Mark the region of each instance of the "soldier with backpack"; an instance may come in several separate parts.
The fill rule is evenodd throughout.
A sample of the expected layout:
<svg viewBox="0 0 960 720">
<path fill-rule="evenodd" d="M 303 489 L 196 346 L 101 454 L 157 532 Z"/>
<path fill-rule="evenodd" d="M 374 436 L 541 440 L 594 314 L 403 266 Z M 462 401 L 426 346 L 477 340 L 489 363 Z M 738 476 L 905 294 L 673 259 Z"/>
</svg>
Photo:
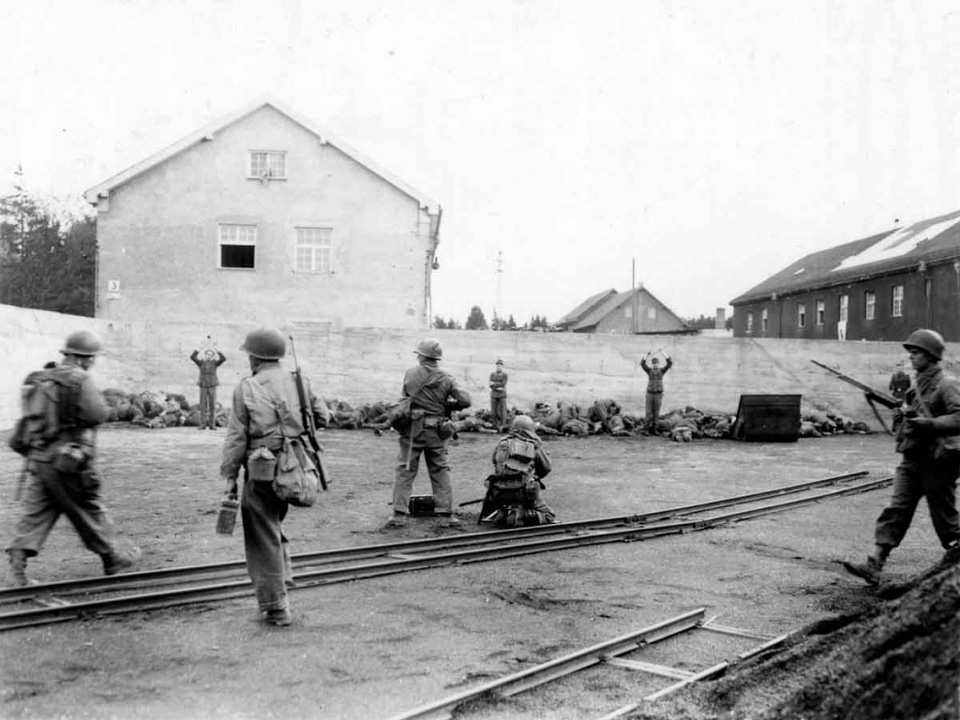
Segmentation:
<svg viewBox="0 0 960 720">
<path fill-rule="evenodd" d="M 533 420 L 527 415 L 518 415 L 513 420 L 509 434 L 498 441 L 492 456 L 495 471 L 486 480 L 487 491 L 477 523 L 489 522 L 501 527 L 549 524 L 557 522 L 555 513 L 543 500 L 540 492 L 543 487 L 542 479 L 552 471 L 552 465 L 549 457 L 544 450 Z"/>
<path fill-rule="evenodd" d="M 112 539 L 113 529 L 101 500 L 101 481 L 95 466 L 95 445 L 94 428 L 107 419 L 108 407 L 88 372 L 101 348 L 100 340 L 90 331 L 78 331 L 69 335 L 61 352 L 65 357 L 60 365 L 31 373 L 27 378 L 23 390 L 23 414 L 10 441 L 11 447 L 27 458 L 27 483 L 23 493 L 24 513 L 16 526 L 15 537 L 7 550 L 13 585 L 27 586 L 26 567 L 28 559 L 37 555 L 59 516 L 65 514 L 74 526 L 85 546 L 101 557 L 105 574 L 110 575 L 132 567 L 140 555 L 139 549 L 120 550 Z"/>
</svg>

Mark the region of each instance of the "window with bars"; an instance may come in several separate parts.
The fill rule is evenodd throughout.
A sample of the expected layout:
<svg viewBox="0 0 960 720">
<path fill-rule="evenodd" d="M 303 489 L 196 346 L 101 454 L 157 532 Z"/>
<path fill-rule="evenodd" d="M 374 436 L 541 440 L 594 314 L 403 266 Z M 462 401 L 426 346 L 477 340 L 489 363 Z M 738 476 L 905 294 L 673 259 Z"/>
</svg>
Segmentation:
<svg viewBox="0 0 960 720">
<path fill-rule="evenodd" d="M 286 153 L 279 151 L 267 151 L 255 150 L 250 152 L 249 177 L 263 180 L 276 179 L 286 179 L 287 175 L 286 160 Z"/>
<path fill-rule="evenodd" d="M 255 253 L 258 233 L 256 225 L 223 224 L 219 226 L 218 246 L 219 245 L 218 261 L 220 269 L 255 269 Z"/>
<path fill-rule="evenodd" d="M 902 317 L 903 313 L 904 297 L 904 285 L 896 285 L 892 287 L 891 308 L 891 315 L 894 317 Z"/>
<path fill-rule="evenodd" d="M 332 228 L 320 227 L 297 227 L 296 232 L 296 253 L 295 270 L 299 272 L 326 273 L 332 272 Z"/>
</svg>

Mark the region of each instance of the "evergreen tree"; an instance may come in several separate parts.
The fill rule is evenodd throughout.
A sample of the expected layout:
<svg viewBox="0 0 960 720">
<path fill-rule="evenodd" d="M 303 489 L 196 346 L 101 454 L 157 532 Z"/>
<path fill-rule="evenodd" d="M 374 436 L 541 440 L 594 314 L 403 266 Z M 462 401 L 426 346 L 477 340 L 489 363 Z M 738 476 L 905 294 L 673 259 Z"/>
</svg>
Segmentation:
<svg viewBox="0 0 960 720">
<path fill-rule="evenodd" d="M 464 327 L 468 330 L 485 330 L 489 329 L 482 309 L 478 306 L 472 306 Z"/>
</svg>

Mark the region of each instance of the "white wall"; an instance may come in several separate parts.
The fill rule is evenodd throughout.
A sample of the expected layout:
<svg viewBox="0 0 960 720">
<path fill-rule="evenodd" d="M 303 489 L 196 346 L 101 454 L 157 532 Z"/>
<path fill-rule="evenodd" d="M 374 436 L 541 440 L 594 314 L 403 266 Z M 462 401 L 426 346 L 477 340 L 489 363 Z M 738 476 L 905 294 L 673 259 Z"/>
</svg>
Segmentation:
<svg viewBox="0 0 960 720">
<path fill-rule="evenodd" d="M 785 340 L 698 336 L 638 336 L 443 330 L 430 332 L 445 346 L 444 366 L 474 395 L 474 404 L 488 405 L 487 379 L 498 357 L 504 360 L 509 377 L 509 403 L 525 409 L 536 402 L 554 403 L 562 399 L 586 405 L 599 398 L 613 397 L 628 411 L 642 412 L 646 378 L 638 362 L 647 351 L 661 349 L 676 361 L 665 381 L 664 410 L 685 406 L 735 413 L 740 394 L 802 393 L 805 406 L 839 412 L 876 425 L 862 394 L 809 362 L 815 358 L 885 392 L 891 372 L 906 356 L 899 343 Z M 66 334 L 80 328 L 92 329 L 103 339 L 106 353 L 93 368 L 99 386 L 135 391 L 154 390 L 182 393 L 195 402 L 197 369 L 188 354 L 210 333 L 229 359 L 220 369 L 220 400 L 226 402 L 234 386 L 249 370 L 246 357 L 237 349 L 253 324 L 151 323 L 118 323 L 0 305 L 0 345 L 5 371 L 0 379 L 0 428 L 10 428 L 19 413 L 19 385 L 27 373 L 58 357 Z M 396 398 L 404 370 L 414 363 L 413 349 L 425 333 L 412 330 L 299 327 L 295 323 L 280 329 L 294 335 L 302 367 L 320 393 L 356 404 Z M 948 369 L 956 365 L 958 346 L 950 343 L 946 357 Z"/>
</svg>

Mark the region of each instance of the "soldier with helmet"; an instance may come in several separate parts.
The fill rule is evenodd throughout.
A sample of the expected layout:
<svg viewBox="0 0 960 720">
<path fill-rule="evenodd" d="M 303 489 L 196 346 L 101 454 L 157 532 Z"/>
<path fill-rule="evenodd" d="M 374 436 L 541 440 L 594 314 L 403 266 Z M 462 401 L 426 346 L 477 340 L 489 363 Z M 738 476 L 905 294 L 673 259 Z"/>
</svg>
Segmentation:
<svg viewBox="0 0 960 720">
<path fill-rule="evenodd" d="M 536 424 L 528 415 L 517 415 L 511 423 L 509 434 L 498 441 L 492 456 L 494 471 L 486 480 L 487 491 L 477 523 L 489 522 L 502 527 L 549 524 L 557 522 L 555 514 L 543 500 L 540 492 L 544 486 L 542 480 L 552 471 L 552 464 L 536 431 Z"/>
<path fill-rule="evenodd" d="M 83 330 L 69 334 L 61 351 L 64 357 L 62 363 L 31 374 L 24 388 L 25 394 L 30 391 L 31 417 L 36 418 L 25 425 L 22 451 L 26 455 L 28 477 L 23 496 L 24 512 L 16 527 L 14 539 L 7 550 L 13 585 L 27 586 L 26 567 L 28 559 L 37 555 L 60 515 L 66 515 L 88 549 L 100 556 L 105 574 L 112 575 L 132 567 L 141 555 L 138 548 L 121 549 L 115 544 L 113 529 L 101 500 L 101 480 L 95 466 L 95 428 L 106 420 L 109 408 L 88 371 L 101 351 L 101 341 L 91 332 Z"/>
<path fill-rule="evenodd" d="M 393 425 L 399 432 L 399 455 L 393 491 L 393 515 L 386 527 L 400 527 L 406 524 L 412 487 L 418 471 L 420 455 L 424 456 L 433 492 L 435 513 L 441 517 L 441 523 L 446 526 L 456 526 L 461 521 L 453 515 L 453 502 L 449 463 L 447 457 L 447 440 L 453 435 L 453 425 L 449 418 L 450 413 L 471 406 L 471 396 L 459 387 L 455 378 L 437 366 L 442 357 L 442 346 L 436 339 L 425 339 L 420 342 L 414 352 L 418 358 L 418 365 L 406 371 L 403 382 L 401 395 L 409 404 L 409 413 Z"/>
<path fill-rule="evenodd" d="M 904 409 L 895 411 L 894 422 L 897 432 L 897 451 L 903 455 L 894 479 L 892 497 L 876 521 L 874 550 L 864 563 L 844 562 L 845 569 L 873 585 L 879 584 L 883 568 L 892 549 L 898 546 L 907 532 L 921 497 L 925 496 L 933 525 L 941 544 L 946 550 L 943 562 L 960 562 L 960 522 L 956 505 L 956 486 L 960 468 L 960 382 L 945 374 L 940 364 L 945 350 L 943 338 L 936 331 L 921 329 L 912 333 L 903 344 L 916 375 L 915 385 L 907 392 Z"/>
<path fill-rule="evenodd" d="M 277 330 L 262 328 L 248 333 L 240 349 L 248 354 L 252 375 L 242 379 L 233 392 L 232 408 L 222 453 L 221 473 L 227 497 L 237 498 L 239 473 L 242 467 L 245 473 L 240 505 L 247 568 L 257 596 L 261 621 L 268 625 L 287 626 L 292 622 L 286 588 L 294 582 L 287 538 L 280 526 L 290 506 L 273 492 L 272 473 L 259 474 L 252 471 L 251 456 L 266 457 L 279 455 L 285 436 L 298 436 L 304 433 L 298 391 L 292 374 L 282 368 L 279 361 L 286 355 L 286 339 Z M 329 412 L 323 400 L 315 396 L 304 377 L 305 390 L 316 427 L 327 427 Z"/>
</svg>

